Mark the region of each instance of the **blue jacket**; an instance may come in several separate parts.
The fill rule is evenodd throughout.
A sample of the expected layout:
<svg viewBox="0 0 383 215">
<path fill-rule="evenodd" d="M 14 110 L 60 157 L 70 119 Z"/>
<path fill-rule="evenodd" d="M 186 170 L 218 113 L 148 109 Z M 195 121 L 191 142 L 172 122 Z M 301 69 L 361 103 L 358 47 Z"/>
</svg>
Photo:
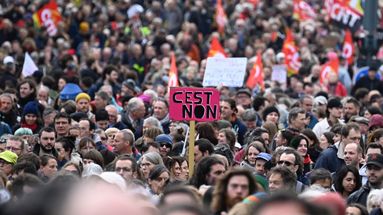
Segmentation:
<svg viewBox="0 0 383 215">
<path fill-rule="evenodd" d="M 330 147 L 323 151 L 320 155 L 313 169 L 324 168 L 328 170 L 332 173 L 337 171 L 339 169 L 344 165 L 345 165 L 344 160 L 340 159 L 337 155 L 338 151 L 338 147 L 337 149 L 336 146 L 330 146 Z"/>
</svg>

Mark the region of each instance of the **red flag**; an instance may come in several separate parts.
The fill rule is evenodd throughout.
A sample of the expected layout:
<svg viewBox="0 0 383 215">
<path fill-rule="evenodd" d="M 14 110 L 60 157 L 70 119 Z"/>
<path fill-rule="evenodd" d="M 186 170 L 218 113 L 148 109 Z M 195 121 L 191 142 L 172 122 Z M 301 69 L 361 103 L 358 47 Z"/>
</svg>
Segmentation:
<svg viewBox="0 0 383 215">
<path fill-rule="evenodd" d="M 220 43 L 217 37 L 213 36 L 211 40 L 210 47 L 208 54 L 208 57 L 216 57 L 218 56 L 227 57 L 227 55 L 224 49 Z"/>
<path fill-rule="evenodd" d="M 176 65 L 176 61 L 174 53 L 171 53 L 171 64 L 170 68 L 169 73 L 168 88 L 173 87 L 177 87 L 179 86 L 178 79 L 178 73 Z"/>
<path fill-rule="evenodd" d="M 261 89 L 264 89 L 264 79 L 263 66 L 262 59 L 260 51 L 257 55 L 256 60 L 254 64 L 252 70 L 251 68 L 250 74 L 247 80 L 246 85 L 248 88 L 253 89 L 257 84 L 260 85 Z"/>
<path fill-rule="evenodd" d="M 335 59 L 330 59 L 328 62 L 323 65 L 320 73 L 320 83 L 322 84 L 328 80 L 330 74 L 333 73 L 338 74 L 339 64 L 339 59 L 337 58 L 333 58 Z"/>
<path fill-rule="evenodd" d="M 40 27 L 45 26 L 50 37 L 51 36 L 55 36 L 58 30 L 57 27 L 58 23 L 60 22 L 62 18 L 55 0 L 51 0 L 47 3 L 43 7 L 33 14 L 33 19 L 36 26 L 40 28 Z"/>
<path fill-rule="evenodd" d="M 351 32 L 348 30 L 346 30 L 345 33 L 344 41 L 342 51 L 342 57 L 346 58 L 348 63 L 350 66 L 353 62 L 353 57 L 355 50 L 353 43 Z"/>
<path fill-rule="evenodd" d="M 316 14 L 312 7 L 306 2 L 303 0 L 294 0 L 293 2 L 294 6 L 294 10 L 293 17 L 298 20 L 301 21 L 311 20 L 315 18 L 316 16 Z"/>
<path fill-rule="evenodd" d="M 301 64 L 299 56 L 298 48 L 295 44 L 295 42 L 292 33 L 290 29 L 286 29 L 286 35 L 283 46 L 282 51 L 285 55 L 285 63 L 287 67 L 288 75 L 290 76 L 293 74 L 297 74 L 299 69 L 301 66 Z"/>
<path fill-rule="evenodd" d="M 222 4 L 222 0 L 217 0 L 216 9 L 215 20 L 218 28 L 218 32 L 222 34 L 224 31 L 225 25 L 226 25 L 228 21 L 227 22 L 227 17 Z"/>
</svg>

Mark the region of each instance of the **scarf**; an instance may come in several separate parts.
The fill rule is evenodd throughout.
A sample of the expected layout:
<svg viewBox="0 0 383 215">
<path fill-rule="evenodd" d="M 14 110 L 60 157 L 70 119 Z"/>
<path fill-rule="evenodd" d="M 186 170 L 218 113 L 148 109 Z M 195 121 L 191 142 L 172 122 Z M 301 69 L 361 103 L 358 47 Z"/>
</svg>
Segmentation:
<svg viewBox="0 0 383 215">
<path fill-rule="evenodd" d="M 32 125 L 26 124 L 25 122 L 21 122 L 21 126 L 19 127 L 23 128 L 27 128 L 31 129 L 33 133 L 35 132 L 38 127 L 38 125 L 36 123 Z"/>
</svg>

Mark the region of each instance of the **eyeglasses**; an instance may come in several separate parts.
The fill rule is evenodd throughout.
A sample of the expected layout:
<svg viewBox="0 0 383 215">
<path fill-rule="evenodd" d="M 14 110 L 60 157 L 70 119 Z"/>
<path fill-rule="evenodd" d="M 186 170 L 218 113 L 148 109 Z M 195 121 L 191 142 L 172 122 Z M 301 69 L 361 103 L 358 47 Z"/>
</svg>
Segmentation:
<svg viewBox="0 0 383 215">
<path fill-rule="evenodd" d="M 294 163 L 287 161 L 283 161 L 281 160 L 277 162 L 277 165 L 283 166 L 281 165 L 290 166 L 294 165 Z"/>
<path fill-rule="evenodd" d="M 7 146 L 9 147 L 5 147 L 6 150 L 13 151 L 18 151 L 23 149 L 19 148 L 13 147 Z"/>
</svg>

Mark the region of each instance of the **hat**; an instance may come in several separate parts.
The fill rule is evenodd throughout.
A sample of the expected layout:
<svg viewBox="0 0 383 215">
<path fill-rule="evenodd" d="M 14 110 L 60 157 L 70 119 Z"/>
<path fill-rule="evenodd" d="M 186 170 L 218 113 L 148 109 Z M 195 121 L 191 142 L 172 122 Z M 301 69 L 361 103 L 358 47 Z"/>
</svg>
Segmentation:
<svg viewBox="0 0 383 215">
<path fill-rule="evenodd" d="M 39 115 L 39 111 L 37 103 L 33 101 L 31 101 L 27 103 L 24 107 L 22 115 L 24 116 L 28 114 L 32 114 Z"/>
<path fill-rule="evenodd" d="M 367 159 L 367 163 L 365 164 L 370 165 L 375 165 L 381 167 L 379 168 L 383 168 L 383 155 L 381 154 L 370 154 Z"/>
<path fill-rule="evenodd" d="M 142 6 L 138 4 L 134 4 L 128 9 L 127 14 L 129 19 L 137 15 L 138 14 L 143 12 L 144 10 Z"/>
<path fill-rule="evenodd" d="M 5 151 L 1 153 L 0 154 L 0 159 L 2 159 L 9 163 L 14 164 L 16 164 L 18 157 L 16 154 L 11 151 L 5 150 L 7 151 Z"/>
<path fill-rule="evenodd" d="M 236 142 L 235 143 L 234 147 L 240 149 L 242 148 L 242 145 L 240 143 Z"/>
<path fill-rule="evenodd" d="M 282 60 L 284 57 L 285 59 L 285 54 L 281 52 L 277 54 L 276 57 L 276 58 L 278 62 Z"/>
<path fill-rule="evenodd" d="M 383 116 L 380 114 L 375 114 L 371 116 L 368 126 L 369 126 L 369 130 L 374 127 L 378 127 L 382 128 L 383 126 Z"/>
<path fill-rule="evenodd" d="M 314 104 L 317 105 L 322 105 L 327 104 L 327 100 L 326 97 L 322 96 L 318 96 L 314 98 Z"/>
<path fill-rule="evenodd" d="M 367 125 L 369 125 L 369 120 L 367 118 L 360 116 L 355 117 L 353 120 L 350 120 L 358 123 L 361 123 Z"/>
<path fill-rule="evenodd" d="M 75 100 L 76 96 L 83 91 L 81 89 L 77 84 L 69 83 L 67 84 L 66 84 L 60 93 L 60 100 L 62 101 L 71 100 Z"/>
<path fill-rule="evenodd" d="M 141 92 L 140 88 L 136 85 L 136 82 L 132 79 L 128 79 L 126 80 L 121 84 L 124 86 L 128 88 L 132 91 L 136 93 L 140 93 Z"/>
<path fill-rule="evenodd" d="M 16 136 L 31 135 L 33 135 L 33 133 L 31 129 L 27 128 L 20 128 L 16 130 L 14 134 Z"/>
<path fill-rule="evenodd" d="M 126 183 L 123 177 L 118 174 L 119 173 L 113 172 L 104 172 L 99 175 L 102 179 L 108 183 L 118 186 L 120 189 L 125 190 L 126 188 Z"/>
<path fill-rule="evenodd" d="M 82 173 L 82 177 L 86 177 L 94 175 L 99 175 L 104 172 L 103 171 L 103 170 L 101 166 L 95 163 L 90 163 L 85 165 L 84 164 L 84 169 Z"/>
<path fill-rule="evenodd" d="M 155 142 L 162 143 L 167 143 L 171 145 L 172 145 L 172 137 L 169 135 L 165 134 L 161 134 L 159 135 L 155 138 Z"/>
<path fill-rule="evenodd" d="M 6 56 L 3 60 L 3 64 L 5 65 L 9 63 L 10 63 L 14 64 L 15 62 L 14 58 L 11 56 Z"/>
<path fill-rule="evenodd" d="M 249 89 L 245 88 L 241 88 L 243 89 L 239 89 L 236 94 L 237 97 L 239 94 L 246 94 L 250 97 L 251 97 L 251 93 Z"/>
<path fill-rule="evenodd" d="M 80 23 L 79 28 L 79 32 L 84 33 L 88 33 L 90 28 L 89 24 L 88 22 L 84 22 L 84 21 Z"/>
<path fill-rule="evenodd" d="M 268 161 L 273 157 L 269 154 L 264 152 L 259 153 L 256 157 L 256 159 L 262 159 L 266 161 Z"/>
<path fill-rule="evenodd" d="M 280 116 L 279 110 L 274 106 L 268 106 L 270 107 L 266 107 L 263 111 L 263 115 L 262 113 L 263 120 L 266 120 L 267 115 L 274 112 L 277 113 L 278 116 Z"/>
<path fill-rule="evenodd" d="M 342 108 L 343 106 L 340 100 L 341 99 L 336 98 L 332 98 L 328 100 L 328 104 L 327 107 L 328 109 L 336 107 L 334 108 Z"/>
<path fill-rule="evenodd" d="M 80 100 L 83 99 L 85 99 L 89 101 L 91 100 L 90 96 L 86 93 L 79 93 L 76 97 L 75 99 L 76 103 Z"/>
</svg>

